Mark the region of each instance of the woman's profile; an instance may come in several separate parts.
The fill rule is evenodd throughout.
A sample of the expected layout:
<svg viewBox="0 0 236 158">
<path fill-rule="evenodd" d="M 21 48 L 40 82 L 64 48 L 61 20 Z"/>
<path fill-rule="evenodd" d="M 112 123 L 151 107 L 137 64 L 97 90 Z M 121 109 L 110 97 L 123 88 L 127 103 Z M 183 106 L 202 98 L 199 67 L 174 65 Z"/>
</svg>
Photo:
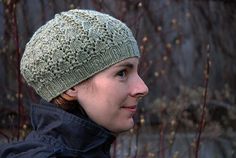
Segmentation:
<svg viewBox="0 0 236 158">
<path fill-rule="evenodd" d="M 31 120 L 33 129 L 24 141 L 3 145 L 0 149 L 0 158 L 44 158 L 55 157 L 106 158 L 110 157 L 110 146 L 118 134 L 132 128 L 134 124 L 133 116 L 136 112 L 139 99 L 148 94 L 148 88 L 137 73 L 140 55 L 137 43 L 131 31 L 125 24 L 109 15 L 95 11 L 89 10 L 76 9 L 63 12 L 55 15 L 55 17 L 37 30 L 27 44 L 21 60 L 21 72 L 25 80 L 42 98 L 39 104 L 32 104 L 31 113 Z"/>
</svg>

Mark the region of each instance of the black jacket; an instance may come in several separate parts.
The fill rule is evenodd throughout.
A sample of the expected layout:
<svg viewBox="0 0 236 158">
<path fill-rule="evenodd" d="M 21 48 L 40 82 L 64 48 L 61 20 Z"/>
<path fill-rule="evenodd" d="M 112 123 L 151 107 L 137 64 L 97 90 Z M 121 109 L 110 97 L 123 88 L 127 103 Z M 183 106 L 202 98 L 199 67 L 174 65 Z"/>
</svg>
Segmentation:
<svg viewBox="0 0 236 158">
<path fill-rule="evenodd" d="M 84 158 L 110 158 L 110 148 L 112 143 L 115 139 L 115 136 L 105 129 L 99 126 L 90 120 L 67 112 L 63 110 L 58 108 L 53 104 L 47 103 L 46 101 L 42 101 L 40 105 L 32 105 L 31 116 L 33 131 L 28 135 L 24 141 L 4 145 L 0 147 L 0 158 L 66 158 L 71 158 L 75 157 Z"/>
</svg>

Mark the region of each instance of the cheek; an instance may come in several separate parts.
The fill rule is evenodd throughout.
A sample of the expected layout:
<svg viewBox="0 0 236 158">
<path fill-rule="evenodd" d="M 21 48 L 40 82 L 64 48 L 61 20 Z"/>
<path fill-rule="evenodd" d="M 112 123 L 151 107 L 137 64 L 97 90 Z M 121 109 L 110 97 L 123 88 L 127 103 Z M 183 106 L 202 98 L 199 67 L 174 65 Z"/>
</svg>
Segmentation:
<svg viewBox="0 0 236 158">
<path fill-rule="evenodd" d="M 124 117 L 120 109 L 120 108 L 124 103 L 126 99 L 126 95 L 123 94 L 116 90 L 109 88 L 110 89 L 106 89 L 106 91 L 100 91 L 93 95 L 90 94 L 92 93 L 88 94 L 91 95 L 89 100 L 85 98 L 81 103 L 86 112 L 91 119 L 98 124 L 108 129 L 112 128 L 110 127 L 112 126 L 116 126 L 118 122 L 120 122 L 123 117 Z"/>
<path fill-rule="evenodd" d="M 93 94 L 94 97 L 93 98 L 95 101 L 95 103 L 99 103 L 103 105 L 100 106 L 107 106 L 107 108 L 112 107 L 119 107 L 126 99 L 128 95 L 127 87 L 121 84 L 119 84 L 116 82 L 110 82 L 106 84 L 105 83 L 101 84 L 94 89 Z"/>
<path fill-rule="evenodd" d="M 87 114 L 93 121 L 107 129 L 110 130 L 114 131 L 114 129 L 122 129 L 124 125 L 130 127 L 131 122 L 127 125 L 124 124 L 127 124 L 131 120 L 129 115 L 123 111 L 122 111 L 120 107 L 127 103 L 128 93 L 127 86 L 121 84 L 109 82 L 103 83 L 100 82 L 100 84 L 93 85 L 93 88 L 85 90 L 80 91 L 80 94 L 78 94 L 78 99 L 82 107 L 83 107 Z"/>
</svg>

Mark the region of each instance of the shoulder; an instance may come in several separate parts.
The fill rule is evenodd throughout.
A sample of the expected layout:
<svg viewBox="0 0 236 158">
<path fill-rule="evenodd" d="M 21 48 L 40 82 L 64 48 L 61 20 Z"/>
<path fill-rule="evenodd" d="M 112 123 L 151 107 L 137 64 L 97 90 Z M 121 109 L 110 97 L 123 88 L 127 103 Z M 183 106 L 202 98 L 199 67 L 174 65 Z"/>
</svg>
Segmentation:
<svg viewBox="0 0 236 158">
<path fill-rule="evenodd" d="M 53 147 L 44 143 L 37 141 L 26 140 L 24 141 L 7 144 L 4 144 L 0 146 L 0 158 L 46 158 L 53 157 L 54 153 Z"/>
</svg>

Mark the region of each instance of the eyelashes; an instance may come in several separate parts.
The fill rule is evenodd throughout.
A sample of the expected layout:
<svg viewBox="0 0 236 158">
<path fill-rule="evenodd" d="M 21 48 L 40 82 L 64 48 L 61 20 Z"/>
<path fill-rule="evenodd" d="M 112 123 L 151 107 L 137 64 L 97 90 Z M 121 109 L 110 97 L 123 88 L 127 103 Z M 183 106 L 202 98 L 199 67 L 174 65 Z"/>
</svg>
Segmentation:
<svg viewBox="0 0 236 158">
<path fill-rule="evenodd" d="M 127 78 L 128 74 L 128 71 L 125 69 L 121 69 L 123 70 L 118 71 L 116 75 L 121 79 L 123 79 L 123 80 Z"/>
</svg>

